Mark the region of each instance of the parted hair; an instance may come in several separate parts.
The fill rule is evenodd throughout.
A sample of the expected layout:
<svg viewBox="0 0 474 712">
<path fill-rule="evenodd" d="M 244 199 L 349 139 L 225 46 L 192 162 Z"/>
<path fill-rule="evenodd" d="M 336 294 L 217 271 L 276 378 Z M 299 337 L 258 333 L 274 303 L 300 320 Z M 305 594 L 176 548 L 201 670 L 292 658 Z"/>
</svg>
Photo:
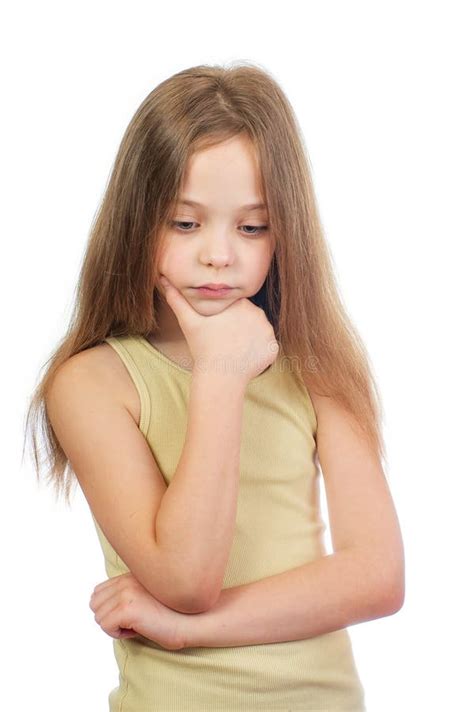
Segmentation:
<svg viewBox="0 0 474 712">
<path fill-rule="evenodd" d="M 31 434 L 31 450 L 38 479 L 44 465 L 47 483 L 53 483 L 57 496 L 62 492 L 69 504 L 71 487 L 76 478 L 48 418 L 45 399 L 57 369 L 73 355 L 102 343 L 107 336 L 145 335 L 158 330 L 157 307 L 159 298 L 156 267 L 164 232 L 174 212 L 188 160 L 193 153 L 239 135 L 250 139 L 259 168 L 264 199 L 267 204 L 270 231 L 275 249 L 266 280 L 252 301 L 263 309 L 272 324 L 284 357 L 281 361 L 319 395 L 331 397 L 353 415 L 377 457 L 385 459 L 381 400 L 367 351 L 341 300 L 329 249 L 320 220 L 306 148 L 296 116 L 286 95 L 271 73 L 255 63 L 242 61 L 224 65 L 201 65 L 182 70 L 158 84 L 141 103 L 125 130 L 98 210 L 91 225 L 75 295 L 71 320 L 64 336 L 45 363 L 27 409 L 25 435 Z"/>
</svg>

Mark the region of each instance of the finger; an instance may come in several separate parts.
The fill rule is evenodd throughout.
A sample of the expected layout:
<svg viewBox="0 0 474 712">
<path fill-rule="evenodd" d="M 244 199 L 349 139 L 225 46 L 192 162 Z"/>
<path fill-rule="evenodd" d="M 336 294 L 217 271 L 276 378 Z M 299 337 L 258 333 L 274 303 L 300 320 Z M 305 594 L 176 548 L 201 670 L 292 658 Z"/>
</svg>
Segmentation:
<svg viewBox="0 0 474 712">
<path fill-rule="evenodd" d="M 94 612 L 95 613 L 94 618 L 95 622 L 102 626 L 103 620 L 110 612 L 116 608 L 120 601 L 114 596 L 113 596 L 101 601 L 97 601 Z"/>
<path fill-rule="evenodd" d="M 137 637 L 138 633 L 134 630 L 120 627 L 118 637 L 122 639 L 123 638 L 128 638 Z"/>
<path fill-rule="evenodd" d="M 110 587 L 106 589 L 101 589 L 100 591 L 92 593 L 89 603 L 89 608 L 95 612 L 99 611 L 98 610 L 105 602 L 114 598 L 116 593 L 115 589 L 111 589 Z"/>
<path fill-rule="evenodd" d="M 100 607 L 106 600 L 110 599 L 110 595 L 103 592 L 98 593 L 93 593 L 89 601 L 89 608 L 96 614 Z"/>
<path fill-rule="evenodd" d="M 106 600 L 114 596 L 122 589 L 124 584 L 121 583 L 122 576 L 116 576 L 102 583 L 95 587 L 90 597 L 89 606 L 92 610 L 96 611 L 99 606 Z"/>
<path fill-rule="evenodd" d="M 94 587 L 93 592 L 97 592 L 113 585 L 112 579 L 108 579 L 108 580 L 103 582 L 99 584 Z"/>
<path fill-rule="evenodd" d="M 95 613 L 94 619 L 104 632 L 112 637 L 116 638 L 121 637 L 122 630 L 132 630 L 125 616 L 123 608 L 123 602 L 115 597 L 111 597 L 102 604 Z"/>
<path fill-rule="evenodd" d="M 173 309 L 180 324 L 184 321 L 189 321 L 196 317 L 196 312 L 185 298 L 173 284 L 162 275 L 159 279 L 163 285 L 166 300 L 170 307 Z"/>
<path fill-rule="evenodd" d="M 132 578 L 132 574 L 129 572 L 124 573 L 126 574 L 121 574 L 110 578 L 100 583 L 94 587 L 93 592 L 97 592 L 103 589 L 118 585 L 122 580 Z"/>
<path fill-rule="evenodd" d="M 106 607 L 104 615 L 101 611 L 99 624 L 104 631 L 113 637 L 120 637 L 120 632 L 123 628 L 132 629 L 131 614 L 131 606 L 124 606 L 123 602 L 117 603 L 115 600 L 113 608 L 108 606 Z"/>
<path fill-rule="evenodd" d="M 93 604 L 96 607 L 103 600 L 111 596 L 113 592 L 117 589 L 117 584 L 109 581 L 95 587 L 91 594 L 89 605 L 92 609 Z"/>
</svg>

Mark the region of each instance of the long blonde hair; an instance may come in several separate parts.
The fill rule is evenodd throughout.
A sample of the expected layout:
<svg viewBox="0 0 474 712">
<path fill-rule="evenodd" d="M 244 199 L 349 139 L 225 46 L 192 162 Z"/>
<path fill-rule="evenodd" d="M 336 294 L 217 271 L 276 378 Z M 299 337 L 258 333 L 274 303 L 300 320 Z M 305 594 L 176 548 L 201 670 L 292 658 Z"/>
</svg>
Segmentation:
<svg viewBox="0 0 474 712">
<path fill-rule="evenodd" d="M 260 169 L 275 251 L 262 293 L 262 303 L 272 323 L 282 351 L 309 388 L 322 395 L 332 396 L 356 418 L 378 458 L 386 458 L 381 425 L 381 401 L 366 349 L 339 296 L 330 253 L 321 226 L 306 150 L 296 116 L 282 89 L 268 71 L 253 63 L 239 62 L 229 66 L 202 65 L 182 70 L 156 86 L 136 110 L 123 136 L 100 208 L 93 221 L 79 278 L 73 312 L 66 334 L 46 363 L 47 368 L 31 398 L 26 419 L 26 432 L 30 427 L 37 478 L 44 461 L 48 467 L 47 482 L 53 482 L 57 496 L 62 491 L 68 504 L 74 473 L 46 415 L 45 396 L 56 370 L 71 356 L 103 342 L 107 336 L 144 335 L 160 329 L 155 314 L 159 298 L 156 282 L 155 266 L 164 228 L 171 219 L 188 159 L 195 152 L 240 134 L 251 139 Z M 37 432 L 41 430 L 46 449 L 41 460 Z"/>
</svg>

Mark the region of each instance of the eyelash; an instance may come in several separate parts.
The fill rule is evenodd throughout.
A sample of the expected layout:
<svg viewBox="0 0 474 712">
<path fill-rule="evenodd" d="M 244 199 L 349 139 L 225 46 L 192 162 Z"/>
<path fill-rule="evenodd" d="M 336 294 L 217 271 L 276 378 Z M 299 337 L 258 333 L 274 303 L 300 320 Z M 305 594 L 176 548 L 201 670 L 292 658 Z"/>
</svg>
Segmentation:
<svg viewBox="0 0 474 712">
<path fill-rule="evenodd" d="M 248 233 L 243 233 L 247 236 L 253 237 L 254 236 L 258 236 L 265 231 L 269 229 L 267 225 L 254 226 L 252 225 L 245 225 L 241 227 L 246 227 L 256 229 L 258 232 Z M 190 232 L 190 230 L 185 230 L 178 227 L 178 225 L 187 224 L 195 224 L 195 221 L 171 221 L 171 225 L 177 229 L 182 232 Z"/>
</svg>

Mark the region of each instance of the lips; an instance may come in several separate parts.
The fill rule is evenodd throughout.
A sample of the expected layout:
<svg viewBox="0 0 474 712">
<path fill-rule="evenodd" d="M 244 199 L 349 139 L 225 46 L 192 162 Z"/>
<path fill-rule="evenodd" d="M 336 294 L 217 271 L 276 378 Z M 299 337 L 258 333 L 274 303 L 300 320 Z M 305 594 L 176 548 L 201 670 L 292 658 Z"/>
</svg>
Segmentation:
<svg viewBox="0 0 474 712">
<path fill-rule="evenodd" d="M 201 285 L 197 288 L 205 288 L 214 290 L 225 289 L 229 289 L 233 288 L 229 285 L 225 284 L 203 284 L 205 285 Z"/>
</svg>

